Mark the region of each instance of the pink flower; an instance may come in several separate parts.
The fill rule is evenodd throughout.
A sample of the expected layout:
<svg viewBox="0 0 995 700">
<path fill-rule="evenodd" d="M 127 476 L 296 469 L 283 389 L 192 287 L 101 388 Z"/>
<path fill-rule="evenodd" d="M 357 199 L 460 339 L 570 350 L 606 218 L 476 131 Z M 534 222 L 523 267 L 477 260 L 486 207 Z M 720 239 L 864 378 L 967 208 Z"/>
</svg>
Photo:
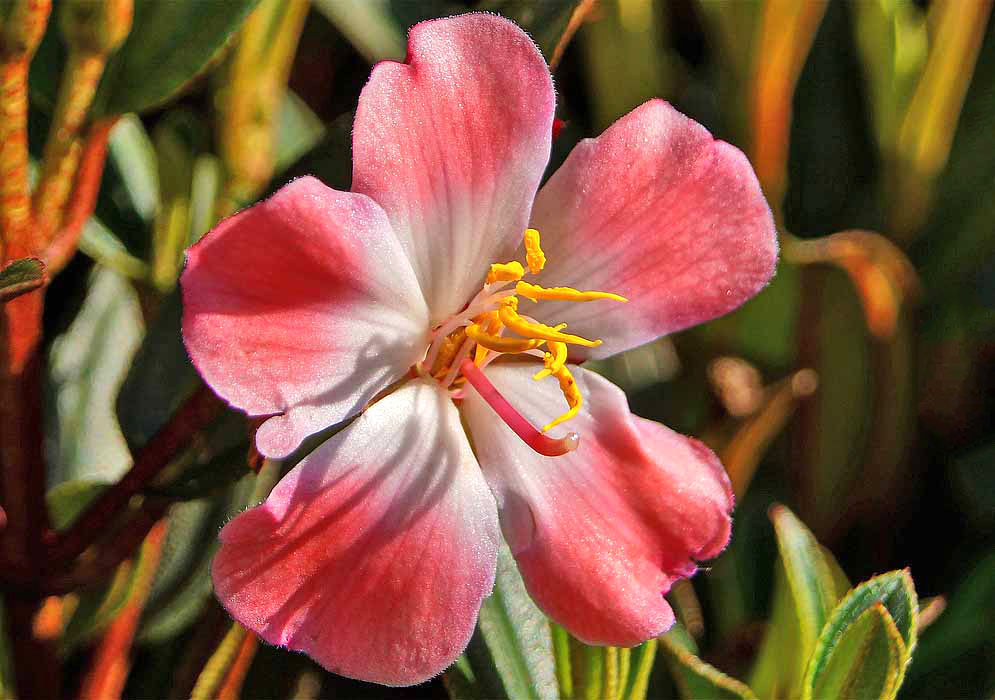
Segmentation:
<svg viewBox="0 0 995 700">
<path fill-rule="evenodd" d="M 472 14 L 420 24 L 411 30 L 407 63 L 379 63 L 360 97 L 354 125 L 353 191 L 333 191 L 312 178 L 299 178 L 262 203 L 227 219 L 190 251 L 183 279 L 185 342 L 196 366 L 218 395 L 254 416 L 272 415 L 257 432 L 258 450 L 272 458 L 287 456 L 309 435 L 358 413 L 357 419 L 298 464 L 262 503 L 225 526 L 212 572 L 218 597 L 234 617 L 269 642 L 305 652 L 335 673 L 391 685 L 415 684 L 445 669 L 467 645 L 481 602 L 492 588 L 500 534 L 508 541 L 532 597 L 548 615 L 589 644 L 631 646 L 662 633 L 675 619 L 662 594 L 724 548 L 730 536 L 732 496 L 722 465 L 704 445 L 630 413 L 622 391 L 575 362 L 610 355 L 723 314 L 755 294 L 772 276 L 778 250 L 771 215 L 746 157 L 661 101 L 648 101 L 595 139 L 583 141 L 537 194 L 550 149 L 555 97 L 549 71 L 530 39 L 514 24 L 492 15 Z M 527 249 L 531 283 L 518 284 L 525 268 L 490 264 L 520 260 L 525 228 L 539 230 Z M 530 284 L 611 291 L 628 299 L 623 305 L 610 296 L 551 291 Z M 574 415 L 565 425 L 539 430 L 570 407 Z M 545 366 L 552 377 L 532 379 Z"/>
</svg>

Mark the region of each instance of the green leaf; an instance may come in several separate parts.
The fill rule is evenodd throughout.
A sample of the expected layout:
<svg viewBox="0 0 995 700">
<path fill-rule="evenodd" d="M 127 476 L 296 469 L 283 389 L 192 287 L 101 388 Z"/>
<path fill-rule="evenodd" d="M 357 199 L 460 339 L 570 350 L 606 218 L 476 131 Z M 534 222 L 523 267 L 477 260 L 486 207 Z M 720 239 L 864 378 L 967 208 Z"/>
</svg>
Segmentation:
<svg viewBox="0 0 995 700">
<path fill-rule="evenodd" d="M 132 287 L 115 272 L 107 268 L 96 268 L 90 278 L 89 288 L 81 310 L 66 332 L 55 339 L 50 354 L 51 385 L 49 391 L 54 410 L 48 411 L 49 429 L 54 438 L 49 445 L 51 465 L 50 484 L 79 479 L 111 481 L 119 477 L 130 465 L 131 457 L 114 414 L 115 395 L 128 370 L 133 354 L 141 341 L 143 324 L 139 303 Z"/>
<path fill-rule="evenodd" d="M 200 154 L 194 161 L 190 187 L 189 223 L 188 240 L 191 245 L 201 239 L 217 222 L 215 206 L 223 185 L 223 165 L 218 157 L 208 154 Z"/>
<path fill-rule="evenodd" d="M 812 534 L 792 512 L 780 504 L 770 507 L 770 517 L 775 527 L 779 552 L 798 617 L 803 659 L 807 657 L 829 613 L 837 602 L 836 585 L 833 574 L 825 560 L 822 549 Z"/>
<path fill-rule="evenodd" d="M 12 261 L 0 270 L 0 303 L 5 302 L 43 286 L 47 280 L 46 268 L 44 263 L 40 258 L 29 257 Z"/>
<path fill-rule="evenodd" d="M 315 7 L 326 16 L 331 23 L 335 25 L 363 57 L 372 63 L 382 60 L 403 61 L 406 45 L 404 27 L 391 15 L 389 0 L 315 0 Z"/>
<path fill-rule="evenodd" d="M 571 670 L 573 693 L 572 697 L 581 700 L 601 700 L 608 697 L 607 689 L 605 681 L 608 674 L 608 667 L 605 648 L 587 646 L 571 636 L 569 640 L 570 646 Z"/>
<path fill-rule="evenodd" d="M 820 698 L 818 692 L 824 683 L 839 684 L 839 668 L 848 669 L 861 662 L 852 660 L 855 648 L 860 649 L 864 637 L 870 638 L 874 645 L 871 622 L 861 622 L 854 634 L 863 635 L 845 642 L 846 636 L 864 613 L 880 604 L 897 632 L 899 660 L 899 668 L 893 678 L 884 686 L 892 698 L 901 684 L 909 659 L 916 644 L 918 603 L 913 583 L 908 571 L 888 572 L 860 584 L 844 598 L 832 612 L 821 632 L 810 660 L 802 687 L 804 698 Z M 867 683 L 872 683 L 880 663 L 868 670 Z M 849 654 L 837 662 L 833 660 L 834 654 L 842 647 L 841 653 Z M 882 623 L 883 634 L 891 634 L 887 621 Z M 829 676 L 831 663 L 838 664 L 833 674 Z"/>
<path fill-rule="evenodd" d="M 550 627 L 557 678 L 560 696 L 564 698 L 571 698 L 573 694 L 572 672 L 570 654 L 570 635 L 565 629 L 555 622 L 550 621 Z"/>
<path fill-rule="evenodd" d="M 754 692 L 745 684 L 725 674 L 698 658 L 696 648 L 693 640 L 679 623 L 675 623 L 673 628 L 666 634 L 659 638 L 660 647 L 670 667 L 682 698 L 694 699 L 705 698 L 720 700 L 733 699 L 756 699 Z"/>
<path fill-rule="evenodd" d="M 879 147 L 890 153 L 897 147 L 898 132 L 926 62 L 929 42 L 925 12 L 913 2 L 898 0 L 869 0 L 852 5 L 856 42 L 865 76 Z"/>
<path fill-rule="evenodd" d="M 800 645 L 800 633 L 797 612 L 786 578 L 782 562 L 778 562 L 775 570 L 773 602 L 771 615 L 767 622 L 765 635 L 748 679 L 749 685 L 760 697 L 771 700 L 798 696 L 805 665 L 807 659 L 798 652 Z"/>
<path fill-rule="evenodd" d="M 47 278 L 45 263 L 38 257 L 27 257 L 10 262 L 0 270 L 0 301 L 6 301 L 22 294 L 38 288 L 46 282 Z"/>
<path fill-rule="evenodd" d="M 468 659 L 465 654 L 459 656 L 454 663 L 444 674 L 442 679 L 450 698 L 454 700 L 476 700 L 485 698 L 476 680 L 475 675 Z"/>
<path fill-rule="evenodd" d="M 143 0 L 135 4 L 132 30 L 124 44 L 108 63 L 94 102 L 94 113 L 98 115 L 139 112 L 163 103 L 199 74 L 238 29 L 259 0 L 226 0 L 222 2 L 203 2 L 199 0 Z"/>
<path fill-rule="evenodd" d="M 60 530 L 66 529 L 87 506 L 103 491 L 107 488 L 109 482 L 92 480 L 73 480 L 63 482 L 52 488 L 46 495 L 46 502 L 49 512 L 53 528 Z"/>
<path fill-rule="evenodd" d="M 228 516 L 228 508 L 211 500 L 203 499 L 174 505 L 170 510 L 168 531 L 163 546 L 162 557 L 151 587 L 138 638 L 144 642 L 154 643 L 170 639 L 194 621 L 211 595 L 210 562 L 216 549 L 217 532 Z"/>
<path fill-rule="evenodd" d="M 145 222 L 152 222 L 160 205 L 157 160 L 154 146 L 140 119 L 136 115 L 126 114 L 118 120 L 111 132 L 108 147 L 108 161 L 120 174 L 123 187 L 131 207 Z"/>
<path fill-rule="evenodd" d="M 814 689 L 806 691 L 806 698 L 846 698 L 856 700 L 872 700 L 878 698 L 893 698 L 898 688 L 897 682 L 906 650 L 900 634 L 886 608 L 880 602 L 864 611 L 844 632 L 836 646 L 828 652 L 828 659 Z"/>
<path fill-rule="evenodd" d="M 190 362 L 182 342 L 181 328 L 182 310 L 180 292 L 175 291 L 163 300 L 157 317 L 150 326 L 118 395 L 116 405 L 121 431 L 131 448 L 136 449 L 144 445 L 168 420 L 199 385 L 200 379 Z"/>
<path fill-rule="evenodd" d="M 145 279 L 149 274 L 148 265 L 142 260 L 129 253 L 126 247 L 98 218 L 91 216 L 84 226 L 79 245 L 79 249 L 97 262 L 123 276 L 132 279 Z"/>
<path fill-rule="evenodd" d="M 319 143 L 325 136 L 326 128 L 320 118 L 309 108 L 305 102 L 292 91 L 288 89 L 281 104 L 275 148 L 275 165 L 277 172 L 282 171 Z"/>
<path fill-rule="evenodd" d="M 619 696 L 624 700 L 645 700 L 648 691 L 649 681 L 657 651 L 658 642 L 655 638 L 629 651 L 630 655 L 628 671 L 624 678 L 624 685 Z"/>
<path fill-rule="evenodd" d="M 769 509 L 769 516 L 774 525 L 780 557 L 776 570 L 773 608 L 764 640 L 750 676 L 750 686 L 762 697 L 794 697 L 798 694 L 808 659 L 828 614 L 849 588 L 849 582 L 830 553 L 821 546 L 801 521 L 786 507 L 776 504 Z"/>
<path fill-rule="evenodd" d="M 508 698 L 559 698 L 549 624 L 529 596 L 507 545 L 502 545 L 499 554 L 495 590 L 483 603 L 478 622 L 480 634 L 489 652 Z"/>
<path fill-rule="evenodd" d="M 326 16 L 370 63 L 385 60 L 403 61 L 406 55 L 406 35 L 410 27 L 423 20 L 466 12 L 466 7 L 446 0 L 421 0 L 414 2 L 407 0 L 315 0 L 314 6 Z"/>
</svg>

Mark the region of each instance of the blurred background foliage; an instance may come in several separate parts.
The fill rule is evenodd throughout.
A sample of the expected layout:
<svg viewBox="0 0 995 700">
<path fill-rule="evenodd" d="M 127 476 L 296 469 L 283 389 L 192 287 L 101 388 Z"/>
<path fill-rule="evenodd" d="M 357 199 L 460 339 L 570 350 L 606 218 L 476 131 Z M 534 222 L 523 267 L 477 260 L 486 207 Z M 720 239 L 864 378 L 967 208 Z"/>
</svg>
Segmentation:
<svg viewBox="0 0 995 700">
<path fill-rule="evenodd" d="M 340 189 L 349 187 L 351 114 L 373 62 L 404 58 L 406 30 L 415 22 L 477 8 L 515 19 L 532 35 L 553 67 L 563 128 L 554 144 L 551 173 L 579 139 L 596 134 L 644 100 L 660 96 L 748 154 L 758 173 L 781 231 L 782 259 L 775 281 L 746 307 L 720 320 L 640 348 L 596 366 L 626 390 L 634 411 L 706 440 L 724 459 L 739 500 L 732 545 L 707 571 L 669 594 L 681 623 L 667 636 L 634 650 L 586 648 L 534 610 L 506 553 L 470 648 L 446 675 L 414 689 L 390 689 L 390 697 L 895 697 L 990 697 L 995 691 L 995 468 L 995 196 L 995 35 L 990 0 L 479 0 L 137 0 L 128 39 L 107 55 L 84 131 L 112 125 L 100 191 L 75 256 L 49 286 L 44 321 L 47 499 L 55 529 L 64 529 L 131 466 L 131 457 L 205 392 L 180 342 L 178 279 L 185 249 L 222 218 L 307 172 Z M 96 561 L 136 531 L 128 550 L 78 588 L 45 599 L 33 629 L 58 647 L 67 697 L 382 697 L 386 689 L 331 676 L 304 657 L 260 645 L 227 617 L 212 597 L 208 569 L 222 522 L 264 496 L 287 463 L 262 462 L 252 450 L 245 418 L 223 410 L 126 504 L 116 532 L 91 545 Z M 80 67 L 80 46 L 59 22 L 59 2 L 31 66 L 29 129 L 31 156 L 42 164 L 62 81 Z M 9 643 L 0 650 L 0 696 L 15 692 Z"/>
</svg>

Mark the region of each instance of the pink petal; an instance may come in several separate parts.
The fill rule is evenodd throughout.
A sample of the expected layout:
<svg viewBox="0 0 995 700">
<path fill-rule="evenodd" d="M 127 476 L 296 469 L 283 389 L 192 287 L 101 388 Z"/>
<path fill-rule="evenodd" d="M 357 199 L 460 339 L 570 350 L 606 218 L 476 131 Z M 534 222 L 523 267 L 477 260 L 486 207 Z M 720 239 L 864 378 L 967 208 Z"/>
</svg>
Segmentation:
<svg viewBox="0 0 995 700">
<path fill-rule="evenodd" d="M 263 505 L 241 514 L 224 528 L 212 571 L 216 593 L 231 615 L 269 642 L 304 652 L 334 673 L 393 686 L 415 684 L 436 675 L 452 663 L 470 639 L 481 602 L 493 586 L 499 537 L 494 500 L 480 473 L 452 402 L 436 385 L 415 381 L 374 404 L 351 425 L 318 448 L 281 481 Z"/>
<path fill-rule="evenodd" d="M 579 416 L 551 432 L 577 431 L 581 437 L 577 450 L 560 457 L 543 457 L 528 449 L 471 389 L 462 406 L 482 469 L 498 500 L 501 525 L 532 597 L 546 613 L 587 644 L 631 646 L 665 632 L 675 620 L 663 596 L 675 581 L 694 574 L 697 561 L 714 557 L 724 548 L 730 536 L 733 499 L 727 476 L 713 453 L 701 443 L 629 413 L 623 392 L 606 380 L 582 368 L 571 368 L 586 401 Z M 487 377 L 533 424 L 542 426 L 566 409 L 555 380 L 532 381 L 532 365 L 498 363 L 487 368 Z"/>
<path fill-rule="evenodd" d="M 204 379 L 222 398 L 253 415 L 284 413 L 265 422 L 256 437 L 261 452 L 277 458 L 289 454 L 308 435 L 357 413 L 371 398 L 410 367 L 427 346 L 427 310 L 408 261 L 379 206 L 365 195 L 334 191 L 310 176 L 292 182 L 267 200 L 224 221 L 189 251 L 181 282 L 184 302 L 183 335 L 189 354 Z"/>
<path fill-rule="evenodd" d="M 631 299 L 624 308 L 608 302 L 551 305 L 539 314 L 548 321 L 567 322 L 572 333 L 605 340 L 603 345 L 583 356 L 604 357 L 724 314 L 756 294 L 773 275 L 778 249 L 773 219 L 751 166 L 739 149 L 713 138 L 704 128 L 660 100 L 649 101 L 622 118 L 599 137 L 581 142 L 538 194 L 531 224 L 540 231 L 548 262 L 542 277 L 548 284 L 615 292 Z"/>
<path fill-rule="evenodd" d="M 377 65 L 361 95 L 354 125 L 353 156 L 353 190 L 370 195 L 384 208 L 411 258 L 435 323 L 458 311 L 480 286 L 491 262 L 506 261 L 520 242 L 528 221 L 528 214 L 550 152 L 554 99 L 552 83 L 545 61 L 529 37 L 513 23 L 493 15 L 479 13 L 420 23 L 410 31 L 407 63 L 383 62 Z"/>
</svg>

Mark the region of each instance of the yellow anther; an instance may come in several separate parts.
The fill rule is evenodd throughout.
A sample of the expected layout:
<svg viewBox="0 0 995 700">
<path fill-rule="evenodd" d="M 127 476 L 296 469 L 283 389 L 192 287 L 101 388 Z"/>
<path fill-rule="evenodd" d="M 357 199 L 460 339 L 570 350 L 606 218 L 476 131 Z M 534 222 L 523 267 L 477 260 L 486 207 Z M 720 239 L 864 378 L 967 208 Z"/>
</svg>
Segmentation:
<svg viewBox="0 0 995 700">
<path fill-rule="evenodd" d="M 512 331 L 523 337 L 539 339 L 579 345 L 592 348 L 601 345 L 602 341 L 598 340 L 591 341 L 582 337 L 563 333 L 559 329 L 565 326 L 555 328 L 539 323 L 528 322 L 517 313 L 517 297 L 507 297 L 501 300 L 498 312 L 501 322 Z"/>
<path fill-rule="evenodd" d="M 541 339 L 505 337 L 488 334 L 479 324 L 474 324 L 466 328 L 466 335 L 479 345 L 489 350 L 506 353 L 519 353 L 538 348 L 546 341 Z"/>
<path fill-rule="evenodd" d="M 521 279 L 525 273 L 523 266 L 517 261 L 513 261 L 506 263 L 495 263 L 490 266 L 490 270 L 485 280 L 487 284 L 491 284 L 495 282 L 501 282 L 516 281 Z"/>
<path fill-rule="evenodd" d="M 547 344 L 551 351 L 544 354 L 544 364 L 545 368 L 533 376 L 534 381 L 539 381 L 547 377 L 555 374 L 564 366 L 567 359 L 568 351 L 566 344 L 555 341 L 549 341 Z"/>
<path fill-rule="evenodd" d="M 544 288 L 540 286 L 521 281 L 516 283 L 516 293 L 535 302 L 546 301 L 587 302 L 599 300 L 609 300 L 624 303 L 628 302 L 626 298 L 612 293 L 593 291 L 583 292 L 567 287 Z"/>
<path fill-rule="evenodd" d="M 524 233 L 524 244 L 526 251 L 526 260 L 531 273 L 535 275 L 542 271 L 546 261 L 546 257 L 540 246 L 540 236 L 538 230 L 529 228 Z"/>
<path fill-rule="evenodd" d="M 551 429 L 575 417 L 578 413 L 582 405 L 582 396 L 574 379 L 568 369 L 564 366 L 559 368 L 554 375 L 558 379 L 561 390 L 570 408 L 568 411 L 544 427 L 542 431 L 547 432 Z"/>
</svg>

